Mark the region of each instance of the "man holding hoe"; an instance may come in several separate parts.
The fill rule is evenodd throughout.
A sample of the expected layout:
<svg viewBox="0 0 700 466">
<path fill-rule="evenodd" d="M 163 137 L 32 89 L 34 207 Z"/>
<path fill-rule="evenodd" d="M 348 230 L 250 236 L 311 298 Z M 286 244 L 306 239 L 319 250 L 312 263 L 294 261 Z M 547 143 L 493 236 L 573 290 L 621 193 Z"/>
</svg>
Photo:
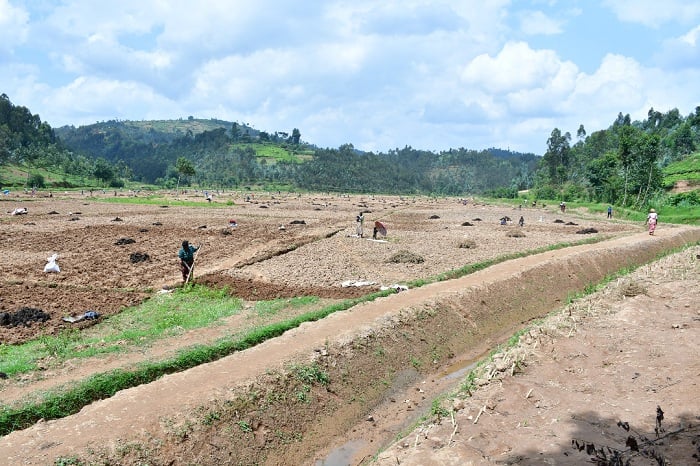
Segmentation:
<svg viewBox="0 0 700 466">
<path fill-rule="evenodd" d="M 180 266 L 182 274 L 184 284 L 187 284 L 192 274 L 194 266 L 195 255 L 196 251 L 201 247 L 199 246 L 196 247 L 189 244 L 187 240 L 182 241 L 182 246 L 178 253 L 178 256 L 180 260 Z"/>
</svg>

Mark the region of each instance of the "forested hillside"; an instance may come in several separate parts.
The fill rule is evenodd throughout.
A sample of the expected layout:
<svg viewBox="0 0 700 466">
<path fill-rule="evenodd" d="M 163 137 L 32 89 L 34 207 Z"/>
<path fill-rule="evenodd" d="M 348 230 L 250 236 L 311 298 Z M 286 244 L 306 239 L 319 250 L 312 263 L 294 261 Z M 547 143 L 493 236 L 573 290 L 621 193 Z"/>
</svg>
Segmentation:
<svg viewBox="0 0 700 466">
<path fill-rule="evenodd" d="M 481 193 L 495 189 L 509 189 L 513 192 L 528 187 L 539 159 L 533 154 L 522 154 L 496 149 L 478 151 L 459 149 L 439 153 L 417 150 L 407 147 L 377 154 L 358 151 L 350 143 L 335 149 L 320 149 L 302 141 L 300 131 L 267 133 L 244 125 L 216 120 L 191 119 L 151 122 L 111 121 L 77 128 L 69 127 L 58 128 L 57 133 L 68 147 L 79 153 L 101 158 L 119 167 L 127 167 L 134 180 L 170 187 L 175 186 L 181 175 L 185 175 L 185 182 L 216 188 L 234 188 L 243 185 L 259 184 L 297 189 L 348 192 L 425 193 L 457 195 L 468 193 Z M 189 175 L 178 170 L 178 162 L 181 158 L 187 160 L 193 169 Z"/>
<path fill-rule="evenodd" d="M 547 149 L 535 178 L 535 197 L 568 200 L 582 199 L 631 207 L 639 210 L 665 194 L 664 169 L 670 165 L 691 158 L 700 145 L 700 107 L 696 107 L 695 112 L 684 118 L 676 108 L 664 114 L 651 108 L 646 119 L 642 121 L 631 121 L 630 116 L 620 113 L 609 128 L 587 135 L 583 124 L 579 127 L 576 136 L 577 142 L 571 146 L 572 135 L 555 128 L 547 142 Z M 690 174 L 692 170 L 689 166 L 686 179 L 692 189 L 697 189 L 697 179 Z"/>
<path fill-rule="evenodd" d="M 57 137 L 53 128 L 47 123 L 41 121 L 39 114 L 33 114 L 26 107 L 14 105 L 4 92 L 0 97 L 0 166 L 7 166 L 11 164 L 26 170 L 26 174 L 22 177 L 26 187 L 44 187 L 45 180 L 39 171 L 53 170 L 61 174 L 56 186 L 70 187 L 71 183 L 65 175 L 71 174 L 76 178 L 86 180 L 94 175 L 96 168 L 100 169 L 97 161 L 88 157 L 75 154 L 65 148 Z M 0 184 L 8 183 L 8 171 L 3 169 L 0 173 Z"/>
<path fill-rule="evenodd" d="M 639 209 L 654 203 L 694 206 L 698 205 L 700 128 L 700 106 L 688 116 L 682 116 L 676 108 L 664 113 L 650 109 L 645 120 L 636 122 L 621 112 L 608 128 L 588 135 L 582 124 L 577 130 L 574 144 L 571 134 L 554 127 L 547 141 L 547 149 L 543 157 L 493 148 L 479 151 L 462 148 L 436 152 L 405 147 L 378 153 L 358 151 L 351 143 L 335 148 L 319 148 L 302 140 L 300 129 L 270 133 L 237 123 L 219 120 L 187 119 L 152 121 L 110 121 L 79 127 L 63 127 L 55 130 L 23 106 L 14 106 L 4 93 L 0 98 L 0 164 L 11 164 L 27 171 L 25 186 L 41 187 L 44 181 L 37 171 L 50 169 L 63 174 L 61 181 L 54 181 L 52 185 L 69 187 L 77 184 L 97 182 L 103 186 L 117 187 L 129 182 L 152 184 L 167 188 L 181 184 L 213 189 L 257 186 L 266 188 L 342 192 L 455 195 L 486 194 L 515 198 L 520 190 L 527 190 L 530 198 L 607 203 Z"/>
</svg>

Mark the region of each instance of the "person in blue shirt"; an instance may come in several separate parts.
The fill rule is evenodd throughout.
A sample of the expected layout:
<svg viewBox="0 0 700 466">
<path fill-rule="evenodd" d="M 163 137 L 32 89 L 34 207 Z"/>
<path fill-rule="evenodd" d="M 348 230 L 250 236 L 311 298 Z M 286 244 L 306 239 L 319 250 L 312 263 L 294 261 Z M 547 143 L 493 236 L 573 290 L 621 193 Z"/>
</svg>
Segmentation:
<svg viewBox="0 0 700 466">
<path fill-rule="evenodd" d="M 612 207 L 610 204 L 607 209 L 607 218 L 610 219 L 612 218 Z"/>
<path fill-rule="evenodd" d="M 183 278 L 183 282 L 186 282 L 189 275 L 190 275 L 191 271 L 194 266 L 194 253 L 200 248 L 190 245 L 186 239 L 185 241 L 182 242 L 182 246 L 178 253 L 178 256 L 180 260 L 180 266 Z"/>
</svg>

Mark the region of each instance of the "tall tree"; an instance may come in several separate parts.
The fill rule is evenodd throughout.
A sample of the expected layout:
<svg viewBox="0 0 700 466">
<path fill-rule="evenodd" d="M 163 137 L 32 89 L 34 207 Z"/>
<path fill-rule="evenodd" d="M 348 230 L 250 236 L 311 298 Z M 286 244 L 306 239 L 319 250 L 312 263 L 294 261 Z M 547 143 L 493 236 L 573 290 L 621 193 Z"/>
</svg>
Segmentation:
<svg viewBox="0 0 700 466">
<path fill-rule="evenodd" d="M 292 132 L 291 139 L 292 143 L 296 145 L 300 144 L 301 134 L 299 130 L 300 129 L 294 128 Z"/>
<path fill-rule="evenodd" d="M 638 181 L 639 187 L 636 203 L 637 207 L 641 207 L 647 204 L 649 193 L 660 187 L 661 178 L 659 169 L 657 163 L 660 153 L 660 137 L 656 134 L 642 134 L 636 143 L 637 167 L 636 173 L 638 173 L 640 178 Z"/>
<path fill-rule="evenodd" d="M 631 125 L 623 125 L 619 132 L 618 156 L 622 166 L 624 177 L 624 188 L 622 205 L 626 205 L 627 201 L 628 188 L 629 184 L 629 176 L 630 170 L 634 161 L 633 153 L 633 149 L 636 139 L 636 135 L 637 131 Z"/>
<path fill-rule="evenodd" d="M 543 162 L 547 169 L 551 182 L 557 185 L 563 184 L 567 178 L 567 170 L 569 166 L 570 146 L 571 135 L 567 132 L 563 134 L 558 128 L 554 128 L 547 142 L 547 150 L 543 157 Z"/>
<path fill-rule="evenodd" d="M 193 165 L 189 160 L 184 157 L 179 157 L 176 162 L 175 167 L 178 174 L 177 187 L 176 193 L 179 197 L 179 186 L 180 180 L 182 176 L 194 176 L 196 172 Z"/>
<path fill-rule="evenodd" d="M 94 170 L 93 171 L 93 175 L 100 180 L 106 185 L 108 182 L 114 178 L 114 170 L 112 166 L 103 158 L 98 158 L 95 162 Z"/>
<path fill-rule="evenodd" d="M 581 140 L 585 139 L 586 135 L 587 134 L 583 124 L 581 124 L 578 129 L 577 132 L 577 137 L 580 141 Z"/>
</svg>

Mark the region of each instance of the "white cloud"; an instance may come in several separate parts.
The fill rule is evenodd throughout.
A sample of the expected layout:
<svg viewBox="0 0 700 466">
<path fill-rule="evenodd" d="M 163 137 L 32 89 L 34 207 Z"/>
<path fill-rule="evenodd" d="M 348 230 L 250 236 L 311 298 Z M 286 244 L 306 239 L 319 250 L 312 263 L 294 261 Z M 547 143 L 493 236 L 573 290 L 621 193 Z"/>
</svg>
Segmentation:
<svg viewBox="0 0 700 466">
<path fill-rule="evenodd" d="M 613 11 L 620 20 L 627 22 L 636 23 L 655 28 L 670 22 L 683 24 L 695 21 L 700 17 L 700 2 L 683 0 L 666 0 L 662 1 L 654 0 L 604 0 L 603 4 Z"/>
<path fill-rule="evenodd" d="M 552 83 L 556 84 L 556 88 L 561 87 L 567 76 L 575 73 L 576 69 L 575 64 L 561 60 L 553 50 L 533 50 L 525 42 L 508 42 L 495 57 L 484 54 L 478 56 L 465 66 L 461 76 L 464 82 L 491 93 L 499 93 L 519 92 L 530 89 L 546 89 L 551 87 Z"/>
<path fill-rule="evenodd" d="M 16 45 L 23 44 L 27 37 L 28 31 L 28 26 L 29 14 L 23 9 L 19 7 L 15 7 L 10 4 L 8 0 L 0 0 L 0 57 L 6 53 L 11 53 Z"/>
<path fill-rule="evenodd" d="M 527 35 L 556 35 L 562 33 L 562 26 L 561 21 L 558 21 L 546 15 L 540 11 L 529 11 L 521 13 L 520 17 L 520 26 L 522 31 Z"/>
<path fill-rule="evenodd" d="M 662 48 L 655 56 L 656 61 L 662 65 L 660 66 L 671 67 L 677 69 L 700 69 L 700 26 L 697 26 L 681 36 L 668 39 L 662 44 Z"/>
<path fill-rule="evenodd" d="M 52 101 L 51 112 L 44 117 L 50 120 L 56 125 L 69 124 L 89 124 L 99 120 L 122 119 L 138 119 L 131 116 L 140 113 L 142 119 L 176 118 L 184 113 L 175 103 L 159 95 L 150 88 L 136 82 L 124 82 L 113 80 L 106 80 L 87 77 L 79 77 L 67 85 L 47 93 L 43 99 Z"/>
<path fill-rule="evenodd" d="M 576 100 L 576 104 L 588 104 L 597 103 L 608 108 L 623 108 L 641 99 L 645 78 L 643 69 L 635 60 L 622 56 L 609 54 L 603 60 L 597 71 L 591 75 L 581 75 L 572 97 Z"/>
</svg>

